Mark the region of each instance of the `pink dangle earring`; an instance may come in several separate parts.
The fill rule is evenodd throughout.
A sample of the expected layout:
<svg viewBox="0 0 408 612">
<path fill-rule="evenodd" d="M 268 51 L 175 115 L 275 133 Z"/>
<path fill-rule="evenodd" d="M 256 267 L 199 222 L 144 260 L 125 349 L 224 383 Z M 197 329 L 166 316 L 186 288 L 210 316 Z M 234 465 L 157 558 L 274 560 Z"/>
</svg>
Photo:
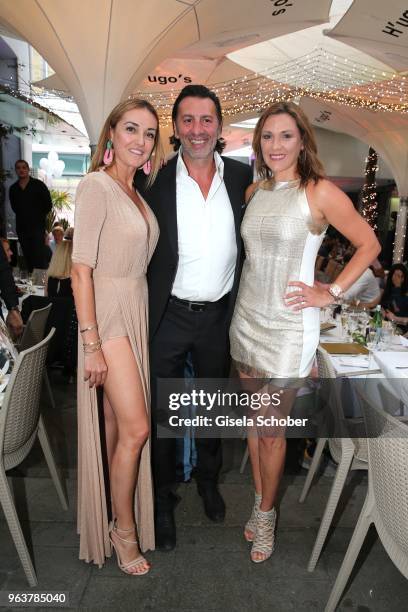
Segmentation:
<svg viewBox="0 0 408 612">
<path fill-rule="evenodd" d="M 110 165 L 113 161 L 114 153 L 113 148 L 113 144 L 110 138 L 107 140 L 105 152 L 103 157 L 103 161 L 105 165 Z"/>
<path fill-rule="evenodd" d="M 151 160 L 149 159 L 143 166 L 143 172 L 146 174 L 144 175 L 149 175 L 151 171 L 152 167 Z"/>
</svg>

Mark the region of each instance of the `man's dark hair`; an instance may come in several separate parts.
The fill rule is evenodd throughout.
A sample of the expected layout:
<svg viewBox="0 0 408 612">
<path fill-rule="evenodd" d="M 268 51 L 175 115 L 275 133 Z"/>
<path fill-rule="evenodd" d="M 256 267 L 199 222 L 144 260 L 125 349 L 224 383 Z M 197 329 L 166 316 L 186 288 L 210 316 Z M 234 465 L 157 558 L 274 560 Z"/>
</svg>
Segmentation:
<svg viewBox="0 0 408 612">
<path fill-rule="evenodd" d="M 15 163 L 15 170 L 17 166 L 17 164 L 22 163 L 24 163 L 27 167 L 29 170 L 29 165 L 27 161 L 23 159 L 18 159 Z"/>
<path fill-rule="evenodd" d="M 221 104 L 219 99 L 216 94 L 205 86 L 193 84 L 194 85 L 188 85 L 182 89 L 174 103 L 172 111 L 172 120 L 174 124 L 177 117 L 179 105 L 184 98 L 189 97 L 195 97 L 204 99 L 208 98 L 212 100 L 215 106 L 217 118 L 221 126 L 223 122 Z M 218 153 L 222 152 L 226 144 L 224 138 L 218 138 L 215 149 Z M 181 146 L 180 140 L 173 135 L 170 138 L 170 142 L 176 152 Z"/>
</svg>

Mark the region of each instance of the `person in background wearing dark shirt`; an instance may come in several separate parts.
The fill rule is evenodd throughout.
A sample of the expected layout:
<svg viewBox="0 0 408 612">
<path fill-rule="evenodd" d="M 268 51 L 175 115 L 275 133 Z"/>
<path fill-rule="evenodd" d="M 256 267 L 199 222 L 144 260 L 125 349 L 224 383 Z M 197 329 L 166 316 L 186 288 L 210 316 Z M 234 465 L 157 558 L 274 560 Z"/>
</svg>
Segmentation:
<svg viewBox="0 0 408 612">
<path fill-rule="evenodd" d="M 6 324 L 13 337 L 18 337 L 22 332 L 23 328 L 23 324 L 18 305 L 18 299 L 17 292 L 12 273 L 3 245 L 0 249 L 0 293 L 8 311 L 8 314 L 6 318 Z"/>
<path fill-rule="evenodd" d="M 28 270 L 31 274 L 34 268 L 47 269 L 45 242 L 46 217 L 52 208 L 52 202 L 49 190 L 43 182 L 30 176 L 28 163 L 24 160 L 18 160 L 15 164 L 15 170 L 18 177 L 17 181 L 11 185 L 9 195 L 11 207 L 16 216 L 16 230 Z"/>
<path fill-rule="evenodd" d="M 408 330 L 408 269 L 401 263 L 397 263 L 392 266 L 388 274 L 387 280 L 381 300 L 381 305 L 385 311 L 384 315 L 389 320 L 394 322 L 402 329 L 405 334 Z"/>
</svg>

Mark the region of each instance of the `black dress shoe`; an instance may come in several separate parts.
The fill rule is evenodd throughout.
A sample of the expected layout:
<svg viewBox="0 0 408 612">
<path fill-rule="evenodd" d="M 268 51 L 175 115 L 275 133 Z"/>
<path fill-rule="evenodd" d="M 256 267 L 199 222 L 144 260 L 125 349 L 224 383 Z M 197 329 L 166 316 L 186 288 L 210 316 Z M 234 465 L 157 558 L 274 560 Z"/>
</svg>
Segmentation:
<svg viewBox="0 0 408 612">
<path fill-rule="evenodd" d="M 176 528 L 173 507 L 164 507 L 156 509 L 155 534 L 156 549 L 163 551 L 170 551 L 174 549 L 176 545 Z"/>
<path fill-rule="evenodd" d="M 198 494 L 203 498 L 204 509 L 206 514 L 209 519 L 215 522 L 223 522 L 225 518 L 225 503 L 219 492 L 215 483 L 197 483 Z"/>
</svg>

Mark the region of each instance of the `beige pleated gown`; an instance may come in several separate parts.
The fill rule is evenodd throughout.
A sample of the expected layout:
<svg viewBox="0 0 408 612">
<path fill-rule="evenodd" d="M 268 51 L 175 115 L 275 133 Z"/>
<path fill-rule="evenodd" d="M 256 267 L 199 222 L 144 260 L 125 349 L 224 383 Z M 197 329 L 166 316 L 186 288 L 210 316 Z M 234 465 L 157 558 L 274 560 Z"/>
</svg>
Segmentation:
<svg viewBox="0 0 408 612">
<path fill-rule="evenodd" d="M 146 219 L 116 181 L 102 170 L 87 175 L 80 181 L 76 196 L 73 262 L 85 264 L 93 268 L 97 324 L 102 343 L 113 337 L 128 336 L 142 381 L 147 411 L 150 415 L 149 364 L 148 349 L 148 297 L 146 277 L 146 270 L 158 240 L 159 230 L 154 214 L 145 203 Z M 78 529 L 80 535 L 80 559 L 102 565 L 111 553 L 108 531 L 107 506 L 96 390 L 83 380 L 84 364 L 82 341 L 79 341 L 78 378 Z M 135 495 L 135 514 L 141 550 L 154 549 L 154 534 L 153 501 L 150 458 L 150 443 L 148 440 L 142 451 L 138 482 Z"/>
</svg>

